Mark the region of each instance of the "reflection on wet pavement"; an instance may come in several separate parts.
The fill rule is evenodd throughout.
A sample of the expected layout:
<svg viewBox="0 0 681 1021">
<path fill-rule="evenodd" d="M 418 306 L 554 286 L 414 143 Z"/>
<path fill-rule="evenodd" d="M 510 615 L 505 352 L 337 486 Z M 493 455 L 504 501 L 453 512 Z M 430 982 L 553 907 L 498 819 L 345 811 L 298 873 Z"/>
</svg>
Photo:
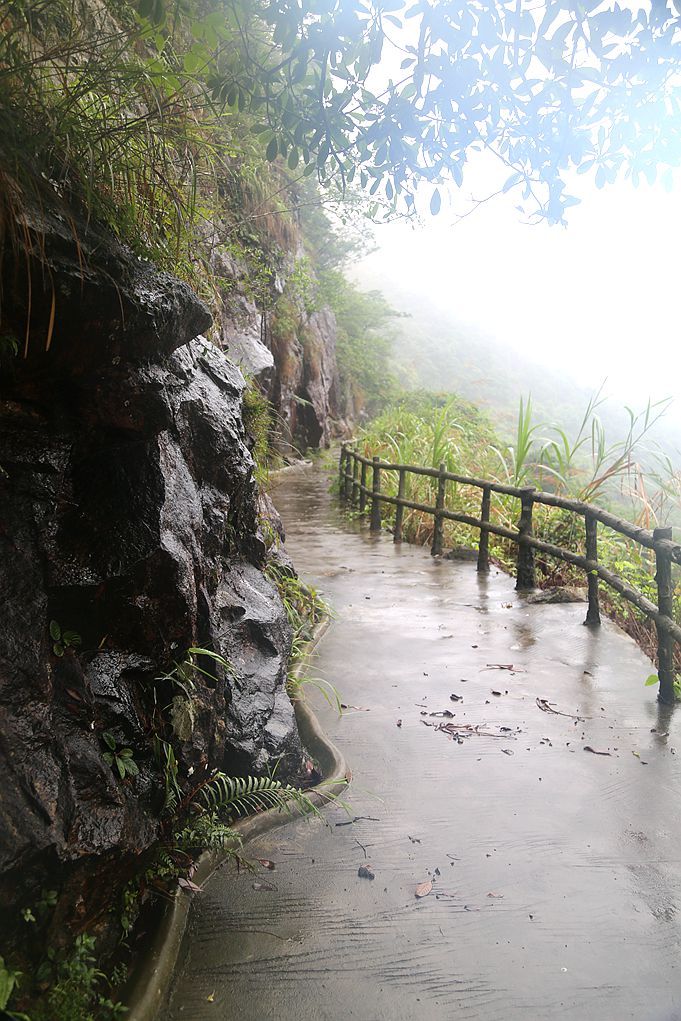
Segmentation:
<svg viewBox="0 0 681 1021">
<path fill-rule="evenodd" d="M 254 876 L 226 866 L 196 900 L 182 968 L 165 1018 L 304 1021 L 315 1019 L 543 1019 L 667 1021 L 681 1017 L 681 847 L 679 721 L 642 683 L 653 668 L 636 646 L 608 622 L 598 632 L 582 627 L 583 605 L 527 605 L 501 573 L 480 578 L 470 563 L 430 559 L 426 550 L 392 544 L 390 535 L 370 536 L 360 524 L 343 520 L 328 494 L 328 479 L 310 470 L 288 475 L 273 495 L 287 527 L 287 546 L 301 575 L 320 587 L 337 616 L 310 669 L 335 684 L 346 703 L 369 711 L 350 710 L 339 720 L 323 702 L 318 708 L 326 729 L 345 752 L 356 776 L 347 796 L 351 814 L 333 806 L 324 820 L 298 821 L 248 846 L 248 856 L 275 860 L 274 890 L 254 889 Z M 433 892 L 416 899 L 416 886 L 430 879 Z M 358 867 L 370 864 L 375 880 L 358 877 Z"/>
</svg>

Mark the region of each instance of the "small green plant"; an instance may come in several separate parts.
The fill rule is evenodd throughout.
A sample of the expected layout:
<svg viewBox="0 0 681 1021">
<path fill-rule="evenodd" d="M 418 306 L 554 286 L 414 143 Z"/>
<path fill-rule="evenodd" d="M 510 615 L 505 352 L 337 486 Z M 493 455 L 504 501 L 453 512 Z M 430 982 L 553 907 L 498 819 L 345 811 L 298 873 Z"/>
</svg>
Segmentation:
<svg viewBox="0 0 681 1021">
<path fill-rule="evenodd" d="M 94 1021 L 103 1017 L 109 1021 L 119 1021 L 127 1011 L 121 1003 L 113 1003 L 100 989 L 106 980 L 105 974 L 96 967 L 96 959 L 94 953 L 96 942 L 92 936 L 84 934 L 77 937 L 71 953 L 60 959 L 52 947 L 37 974 L 39 980 L 52 982 L 44 1000 L 40 1002 L 32 1015 L 32 1021 Z"/>
<path fill-rule="evenodd" d="M 21 911 L 21 915 L 24 921 L 31 924 L 42 923 L 56 906 L 58 896 L 57 891 L 53 890 L 42 889 L 40 899 L 31 907 L 24 907 Z"/>
<path fill-rule="evenodd" d="M 153 739 L 154 756 L 163 773 L 165 789 L 163 808 L 163 814 L 172 814 L 176 809 L 182 798 L 182 792 L 178 782 L 178 764 L 172 745 L 157 734 Z"/>
<path fill-rule="evenodd" d="M 15 989 L 19 984 L 22 974 L 20 971 L 13 970 L 10 966 L 5 963 L 4 958 L 0 956 L 0 1010 L 5 1010 Z"/>
<path fill-rule="evenodd" d="M 318 691 L 328 704 L 342 716 L 342 705 L 339 691 L 332 683 L 322 678 L 300 675 L 293 671 L 287 677 L 286 688 L 287 692 L 292 702 L 305 699 L 305 688 L 310 687 Z"/>
<path fill-rule="evenodd" d="M 212 651 L 199 647 L 191 647 L 187 651 L 182 661 L 176 662 L 171 670 L 157 677 L 156 681 L 167 681 L 182 690 L 187 698 L 191 697 L 196 685 L 197 675 L 204 675 L 216 684 L 219 678 L 198 664 L 197 657 L 206 657 L 211 659 L 229 673 L 233 673 L 231 665 L 220 655 Z"/>
<path fill-rule="evenodd" d="M 325 617 L 330 615 L 331 611 L 328 604 L 314 587 L 303 582 L 296 575 L 271 562 L 264 571 L 276 586 L 285 609 L 288 621 L 293 633 L 291 655 L 293 661 L 300 657 L 307 642 L 312 638 L 315 626 Z"/>
<path fill-rule="evenodd" d="M 12 335 L 6 332 L 0 332 L 0 362 L 6 357 L 14 357 L 18 354 L 19 346 L 17 339 Z"/>
<path fill-rule="evenodd" d="M 119 747 L 115 737 L 109 732 L 105 732 L 101 735 L 103 740 L 109 750 L 103 754 L 103 760 L 113 768 L 115 766 L 122 780 L 129 776 L 135 776 L 139 774 L 139 769 L 133 758 L 133 752 L 131 748 L 127 747 Z"/>
<path fill-rule="evenodd" d="M 251 379 L 243 394 L 243 418 L 244 426 L 249 437 L 252 455 L 255 462 L 255 478 L 259 485 L 266 485 L 269 471 L 280 463 L 280 459 L 273 448 L 271 442 L 275 426 L 274 409 L 255 381 Z"/>
<path fill-rule="evenodd" d="M 673 685 L 674 694 L 676 701 L 681 701 L 681 676 L 675 673 Z M 645 686 L 653 686 L 660 683 L 658 674 L 650 674 L 645 681 Z"/>
<path fill-rule="evenodd" d="M 63 657 L 67 649 L 78 647 L 82 644 L 81 636 L 77 632 L 70 630 L 63 630 L 56 620 L 51 620 L 49 626 L 50 637 L 52 640 L 52 650 L 55 656 L 59 657 Z"/>
</svg>

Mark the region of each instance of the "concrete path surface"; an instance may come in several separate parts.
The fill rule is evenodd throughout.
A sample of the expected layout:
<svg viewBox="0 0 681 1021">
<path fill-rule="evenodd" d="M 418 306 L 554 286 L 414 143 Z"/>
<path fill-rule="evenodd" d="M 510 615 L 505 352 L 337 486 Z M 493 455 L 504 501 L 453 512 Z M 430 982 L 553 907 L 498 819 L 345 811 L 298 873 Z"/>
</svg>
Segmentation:
<svg viewBox="0 0 681 1021">
<path fill-rule="evenodd" d="M 370 536 L 363 525 L 342 519 L 328 492 L 329 478 L 312 469 L 288 475 L 273 495 L 287 527 L 287 546 L 302 576 L 321 588 L 337 614 L 310 670 L 335 684 L 348 708 L 340 719 L 325 705 L 319 710 L 328 733 L 343 749 L 355 775 L 347 796 L 350 815 L 334 805 L 323 820 L 297 821 L 248 846 L 248 857 L 274 860 L 276 869 L 258 876 L 226 866 L 196 899 L 185 951 L 166 1019 L 265 1021 L 455 1019 L 579 1019 L 655 1021 L 681 1020 L 681 717 L 657 706 L 654 689 L 643 687 L 652 666 L 631 640 L 606 621 L 599 632 L 583 627 L 584 605 L 526 605 L 510 578 L 498 572 L 479 578 L 473 564 L 433 560 L 425 549 L 393 545 L 390 535 Z M 416 885 L 433 881 L 430 894 L 416 898 Z M 362 865 L 372 866 L 374 880 L 357 876 Z"/>
</svg>

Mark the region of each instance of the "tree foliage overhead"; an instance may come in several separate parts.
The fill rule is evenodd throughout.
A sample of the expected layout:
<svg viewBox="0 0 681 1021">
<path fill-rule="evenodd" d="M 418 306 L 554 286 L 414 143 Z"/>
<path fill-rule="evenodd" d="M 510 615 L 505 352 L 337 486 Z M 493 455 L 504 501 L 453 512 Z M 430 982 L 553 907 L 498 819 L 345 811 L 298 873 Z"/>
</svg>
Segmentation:
<svg viewBox="0 0 681 1021">
<path fill-rule="evenodd" d="M 399 195 L 407 212 L 413 205 L 413 188 L 421 180 L 435 181 L 444 176 L 462 184 L 464 168 L 474 149 L 489 150 L 506 169 L 503 188 L 521 185 L 529 208 L 553 222 L 562 219 L 565 208 L 576 201 L 566 193 L 566 177 L 572 169 L 593 172 L 599 188 L 622 172 L 653 181 L 659 172 L 671 187 L 671 171 L 681 160 L 678 19 L 657 0 L 649 11 L 600 0 L 547 0 L 539 4 L 525 0 L 406 0 L 273 0 L 251 7 L 251 17 L 238 19 L 244 42 L 237 67 L 217 68 L 213 81 L 214 94 L 258 111 L 268 158 L 284 157 L 293 171 L 300 165 L 326 179 L 353 180 L 357 175 L 370 192 L 391 202 Z M 434 191 L 430 210 L 439 211 L 439 193 Z"/>
<path fill-rule="evenodd" d="M 104 0 L 96 6 L 80 0 L 0 0 L 0 129 L 9 148 L 30 156 L 57 186 L 71 174 L 106 201 L 118 191 L 134 196 L 148 214 L 148 196 L 154 192 L 148 224 L 184 218 L 201 175 L 209 177 L 218 162 L 246 151 L 260 153 L 295 177 L 316 174 L 323 183 L 360 184 L 380 205 L 410 213 L 419 181 L 432 185 L 431 212 L 440 210 L 439 180 L 460 183 L 475 151 L 485 151 L 500 165 L 499 189 L 522 188 L 525 209 L 557 222 L 574 201 L 565 185 L 573 171 L 592 172 L 599 187 L 623 174 L 672 183 L 671 172 L 681 160 L 677 17 L 659 0 L 649 8 L 626 7 L 610 0 L 327 0 Z M 131 208 L 131 219 L 138 220 L 142 210 Z"/>
</svg>

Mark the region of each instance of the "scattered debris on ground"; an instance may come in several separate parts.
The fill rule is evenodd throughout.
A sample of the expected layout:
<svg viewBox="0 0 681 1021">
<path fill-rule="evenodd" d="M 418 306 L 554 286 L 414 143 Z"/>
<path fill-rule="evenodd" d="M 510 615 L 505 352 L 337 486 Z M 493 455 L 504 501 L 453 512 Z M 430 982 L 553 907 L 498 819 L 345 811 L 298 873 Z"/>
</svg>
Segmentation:
<svg viewBox="0 0 681 1021">
<path fill-rule="evenodd" d="M 361 816 L 356 816 L 351 819 L 335 823 L 335 827 L 339 827 L 351 825 L 359 821 L 367 821 L 378 822 L 381 820 L 377 817 Z"/>
<path fill-rule="evenodd" d="M 590 719 L 592 718 L 572 713 L 565 713 L 554 708 L 555 703 L 551 703 L 546 699 L 538 697 L 537 696 L 536 701 L 538 708 L 542 711 L 550 714 L 563 716 L 572 719 L 580 721 L 583 720 Z"/>
</svg>

